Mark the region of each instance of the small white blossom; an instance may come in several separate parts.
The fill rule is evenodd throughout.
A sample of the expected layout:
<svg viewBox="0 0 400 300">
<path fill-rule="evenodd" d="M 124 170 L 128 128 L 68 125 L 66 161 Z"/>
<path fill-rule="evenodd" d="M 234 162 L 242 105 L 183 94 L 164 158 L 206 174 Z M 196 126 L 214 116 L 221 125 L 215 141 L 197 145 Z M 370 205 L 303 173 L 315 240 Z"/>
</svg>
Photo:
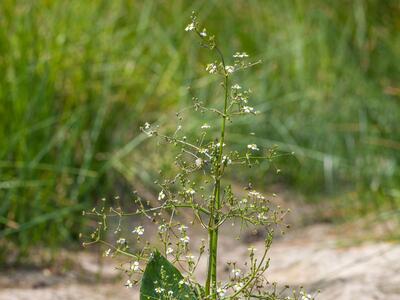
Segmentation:
<svg viewBox="0 0 400 300">
<path fill-rule="evenodd" d="M 253 113 L 254 112 L 254 108 L 249 106 L 243 106 L 243 111 L 246 113 Z"/>
<path fill-rule="evenodd" d="M 166 254 L 172 254 L 174 252 L 173 248 L 169 247 L 168 247 L 166 251 Z"/>
<path fill-rule="evenodd" d="M 158 196 L 158 200 L 160 201 L 164 199 L 165 199 L 166 196 L 163 190 L 161 190 Z"/>
<path fill-rule="evenodd" d="M 159 226 L 158 229 L 159 233 L 163 233 L 167 231 L 167 226 L 164 224 L 163 224 Z"/>
<path fill-rule="evenodd" d="M 217 292 L 220 297 L 224 297 L 226 293 L 226 289 L 220 288 L 219 289 L 218 287 Z"/>
<path fill-rule="evenodd" d="M 237 268 L 234 269 L 233 268 L 231 272 L 234 277 L 240 277 L 241 273 L 241 270 Z"/>
<path fill-rule="evenodd" d="M 182 236 L 184 237 L 180 238 L 180 241 L 184 243 L 184 244 L 188 244 L 190 240 L 189 236 Z"/>
<path fill-rule="evenodd" d="M 233 288 L 236 292 L 240 290 L 243 286 L 243 282 L 242 284 L 241 282 L 236 284 L 233 286 Z"/>
<path fill-rule="evenodd" d="M 248 57 L 248 54 L 245 52 L 239 53 L 241 52 L 237 52 L 232 56 L 235 58 L 244 58 Z"/>
<path fill-rule="evenodd" d="M 305 294 L 304 292 L 300 292 L 301 296 L 300 300 L 311 300 L 312 298 L 313 297 L 309 294 Z"/>
<path fill-rule="evenodd" d="M 125 284 L 126 287 L 128 288 L 132 288 L 133 286 L 133 282 L 132 284 L 131 280 L 128 279 Z"/>
<path fill-rule="evenodd" d="M 190 261 L 194 261 L 195 260 L 195 256 L 191 255 L 186 255 L 186 259 Z"/>
<path fill-rule="evenodd" d="M 248 248 L 248 251 L 251 252 L 255 252 L 257 249 L 252 246 Z"/>
<path fill-rule="evenodd" d="M 236 84 L 231 87 L 233 90 L 240 90 L 242 87 L 240 85 Z"/>
<path fill-rule="evenodd" d="M 255 144 L 251 144 L 247 145 L 247 148 L 254 151 L 258 151 L 259 149 L 257 145 Z"/>
<path fill-rule="evenodd" d="M 262 194 L 254 190 L 250 191 L 249 190 L 248 195 L 249 197 L 253 197 L 259 200 L 264 200 L 265 198 Z"/>
<path fill-rule="evenodd" d="M 144 125 L 145 130 L 146 129 L 149 129 L 150 127 L 150 125 L 147 121 Z"/>
<path fill-rule="evenodd" d="M 211 126 L 206 123 L 202 125 L 201 128 L 202 129 L 209 129 Z"/>
<path fill-rule="evenodd" d="M 145 133 L 148 137 L 152 137 L 155 133 L 155 131 L 148 131 L 150 132 L 145 132 Z"/>
<path fill-rule="evenodd" d="M 211 74 L 215 74 L 217 72 L 217 68 L 216 64 L 212 63 L 208 64 L 207 63 L 206 70 L 207 72 Z"/>
<path fill-rule="evenodd" d="M 201 148 L 200 150 L 199 148 L 199 153 L 206 154 L 208 153 L 208 149 L 206 148 Z"/>
<path fill-rule="evenodd" d="M 108 249 L 104 252 L 104 256 L 108 257 L 110 255 L 111 251 L 111 249 Z"/>
<path fill-rule="evenodd" d="M 206 28 L 205 30 L 204 28 L 202 32 L 200 32 L 200 36 L 205 37 L 207 36 Z"/>
<path fill-rule="evenodd" d="M 173 295 L 173 291 L 171 290 L 169 290 L 168 293 L 169 296 L 172 296 Z"/>
<path fill-rule="evenodd" d="M 257 217 L 260 221 L 268 219 L 267 218 L 263 213 L 259 213 L 257 216 Z"/>
<path fill-rule="evenodd" d="M 197 167 L 201 167 L 203 164 L 203 160 L 201 158 L 197 158 L 195 161 L 195 163 Z"/>
<path fill-rule="evenodd" d="M 195 29 L 195 25 L 192 21 L 192 23 L 188 24 L 185 29 L 185 31 L 190 32 L 188 31 L 193 31 Z"/>
<path fill-rule="evenodd" d="M 126 243 L 126 239 L 124 238 L 119 238 L 116 243 L 118 244 L 122 244 L 121 245 Z"/>
<path fill-rule="evenodd" d="M 180 225 L 178 228 L 179 231 L 182 232 L 186 231 L 187 228 L 188 230 L 188 227 L 184 225 Z"/>
<path fill-rule="evenodd" d="M 131 232 L 134 233 L 135 233 L 140 236 L 144 234 L 144 227 L 142 226 L 138 226 Z"/>
<path fill-rule="evenodd" d="M 138 261 L 136 261 L 132 263 L 130 268 L 131 268 L 132 271 L 137 272 L 140 270 L 140 266 Z"/>
<path fill-rule="evenodd" d="M 229 65 L 225 67 L 225 71 L 229 74 L 233 73 L 235 69 L 234 70 L 234 66 L 231 66 Z"/>
<path fill-rule="evenodd" d="M 187 194 L 193 196 L 195 194 L 195 190 L 191 189 L 193 188 L 189 188 L 184 192 Z"/>
<path fill-rule="evenodd" d="M 160 294 L 165 291 L 165 289 L 160 287 L 156 287 L 158 288 L 155 288 L 155 292 L 159 294 Z"/>
<path fill-rule="evenodd" d="M 226 163 L 228 165 L 232 163 L 232 160 L 227 156 L 223 156 L 222 161 L 222 163 Z"/>
</svg>

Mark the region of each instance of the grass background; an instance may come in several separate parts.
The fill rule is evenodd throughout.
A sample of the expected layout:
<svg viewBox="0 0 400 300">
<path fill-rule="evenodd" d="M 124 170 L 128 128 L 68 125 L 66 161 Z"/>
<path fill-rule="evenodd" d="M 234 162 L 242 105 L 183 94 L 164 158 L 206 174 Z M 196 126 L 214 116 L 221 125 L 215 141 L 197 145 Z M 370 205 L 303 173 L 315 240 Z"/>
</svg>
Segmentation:
<svg viewBox="0 0 400 300">
<path fill-rule="evenodd" d="M 82 222 L 80 211 L 95 204 L 102 196 L 128 195 L 131 190 L 151 191 L 152 176 L 156 174 L 156 169 L 166 161 L 157 149 L 153 155 L 137 128 L 146 121 L 168 124 L 174 112 L 191 102 L 186 86 L 192 85 L 200 98 L 213 102 L 216 89 L 211 77 L 202 73 L 210 58 L 199 49 L 197 41 L 184 32 L 192 11 L 197 11 L 200 18 L 217 37 L 223 51 L 228 56 L 237 51 L 246 51 L 255 59 L 261 59 L 263 64 L 236 79 L 254 91 L 252 102 L 262 113 L 254 124 L 244 121 L 237 126 L 230 138 L 233 143 L 252 141 L 265 148 L 277 144 L 282 151 L 295 152 L 295 157 L 277 161 L 283 171 L 277 180 L 289 189 L 299 191 L 316 203 L 332 199 L 350 215 L 372 211 L 398 210 L 400 199 L 400 85 L 400 1 L 359 0 L 325 1 L 320 0 L 244 1 L 121 1 L 1 0 L 0 9 L 0 240 L 14 243 L 23 253 L 33 245 L 56 246 L 77 238 Z M 271 166 L 263 165 L 263 171 L 249 175 L 265 186 L 274 181 L 267 173 Z M 189 125 L 192 133 L 202 124 L 203 120 L 192 118 Z M 257 134 L 254 138 L 245 134 L 250 130 Z"/>
</svg>

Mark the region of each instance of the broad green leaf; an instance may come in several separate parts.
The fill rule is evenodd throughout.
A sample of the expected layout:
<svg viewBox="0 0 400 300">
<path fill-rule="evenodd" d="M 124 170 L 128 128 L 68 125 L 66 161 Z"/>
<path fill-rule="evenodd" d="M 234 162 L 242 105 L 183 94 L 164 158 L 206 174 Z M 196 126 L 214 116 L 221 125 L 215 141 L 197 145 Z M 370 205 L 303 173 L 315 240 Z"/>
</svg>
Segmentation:
<svg viewBox="0 0 400 300">
<path fill-rule="evenodd" d="M 140 300 L 162 300 L 166 299 L 187 300 L 194 300 L 198 299 L 193 291 L 184 283 L 180 282 L 183 278 L 182 274 L 164 257 L 158 251 L 154 251 L 152 257 L 148 263 L 142 278 L 140 293 Z"/>
</svg>

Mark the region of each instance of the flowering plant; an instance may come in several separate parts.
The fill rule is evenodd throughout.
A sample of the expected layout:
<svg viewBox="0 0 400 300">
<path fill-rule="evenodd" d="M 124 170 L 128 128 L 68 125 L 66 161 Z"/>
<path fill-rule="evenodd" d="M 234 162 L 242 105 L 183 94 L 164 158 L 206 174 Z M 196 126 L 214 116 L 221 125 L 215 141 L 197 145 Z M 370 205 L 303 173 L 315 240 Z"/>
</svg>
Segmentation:
<svg viewBox="0 0 400 300">
<path fill-rule="evenodd" d="M 200 299 L 204 300 L 229 299 L 283 299 L 282 293 L 277 291 L 277 285 L 269 283 L 264 275 L 270 263 L 267 254 L 272 242 L 274 228 L 284 228 L 283 217 L 286 212 L 278 208 L 274 209 L 267 198 L 249 184 L 243 197 L 236 195 L 226 177 L 228 170 L 240 167 L 252 167 L 261 159 L 271 160 L 278 154 L 274 149 L 266 150 L 264 155 L 262 148 L 254 144 L 245 145 L 242 150 L 229 150 L 226 137 L 230 123 L 237 117 L 245 115 L 256 115 L 257 111 L 249 104 L 251 92 L 243 88 L 233 80 L 235 73 L 253 66 L 260 62 L 248 62 L 248 54 L 241 52 L 233 53 L 233 62 L 228 65 L 226 59 L 218 45 L 214 36 L 209 34 L 206 29 L 200 29 L 196 16 L 192 15 L 191 23 L 184 29 L 188 32 L 192 32 L 199 38 L 201 46 L 209 50 L 215 57 L 214 61 L 205 65 L 205 71 L 216 78 L 220 79 L 223 92 L 222 101 L 215 103 L 215 107 L 208 107 L 195 96 L 192 107 L 196 112 L 213 114 L 220 123 L 217 136 L 209 124 L 201 125 L 201 135 L 192 142 L 184 136 L 180 123 L 172 134 L 164 134 L 158 126 L 145 123 L 141 129 L 144 134 L 160 139 L 164 143 L 171 144 L 178 149 L 175 164 L 177 172 L 173 177 L 157 183 L 159 190 L 157 205 L 136 196 L 135 203 L 137 208 L 134 212 L 126 213 L 119 208 L 111 207 L 107 209 L 105 205 L 100 209 L 95 209 L 86 213 L 98 218 L 98 226 L 91 236 L 92 240 L 84 244 L 102 243 L 109 248 L 104 252 L 106 256 L 122 254 L 130 259 L 120 266 L 128 277 L 126 287 L 141 283 L 141 300 L 160 299 Z M 235 262 L 228 263 L 229 276 L 225 281 L 219 280 L 217 269 L 219 234 L 221 227 L 228 223 L 267 227 L 263 252 L 256 252 L 256 248 L 250 247 L 248 261 L 242 266 Z M 135 244 L 130 244 L 127 238 L 122 237 L 123 232 L 121 223 L 122 217 L 141 216 L 157 226 L 158 247 L 153 246 L 145 238 L 145 227 L 141 225 L 135 226 L 131 232 L 135 238 Z M 188 226 L 197 223 L 205 230 L 209 241 L 202 239 L 197 245 L 197 251 L 193 250 L 194 243 L 190 238 Z M 208 257 L 205 284 L 199 284 L 196 278 L 196 270 L 203 256 Z M 109 225 L 109 218 L 118 217 L 117 227 L 113 231 L 117 238 L 114 244 L 107 242 L 104 237 Z M 285 298 L 308 300 L 310 296 L 302 292 Z M 182 214 L 188 215 L 191 221 L 185 223 Z M 179 121 L 182 121 L 181 113 L 178 113 Z"/>
</svg>

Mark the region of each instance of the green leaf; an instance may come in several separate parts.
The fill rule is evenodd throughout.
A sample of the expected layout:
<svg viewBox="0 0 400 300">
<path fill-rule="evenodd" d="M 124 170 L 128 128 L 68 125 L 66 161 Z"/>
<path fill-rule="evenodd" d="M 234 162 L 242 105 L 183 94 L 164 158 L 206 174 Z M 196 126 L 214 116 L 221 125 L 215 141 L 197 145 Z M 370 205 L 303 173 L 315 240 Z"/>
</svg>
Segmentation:
<svg viewBox="0 0 400 300">
<path fill-rule="evenodd" d="M 140 300 L 156 300 L 171 299 L 171 296 L 167 292 L 172 291 L 173 295 L 173 299 L 180 300 L 194 300 L 198 299 L 195 294 L 188 285 L 179 283 L 183 278 L 182 274 L 164 257 L 160 253 L 159 251 L 154 251 L 152 257 L 148 263 L 142 278 L 140 293 Z M 162 292 L 157 294 L 157 289 Z"/>
</svg>

